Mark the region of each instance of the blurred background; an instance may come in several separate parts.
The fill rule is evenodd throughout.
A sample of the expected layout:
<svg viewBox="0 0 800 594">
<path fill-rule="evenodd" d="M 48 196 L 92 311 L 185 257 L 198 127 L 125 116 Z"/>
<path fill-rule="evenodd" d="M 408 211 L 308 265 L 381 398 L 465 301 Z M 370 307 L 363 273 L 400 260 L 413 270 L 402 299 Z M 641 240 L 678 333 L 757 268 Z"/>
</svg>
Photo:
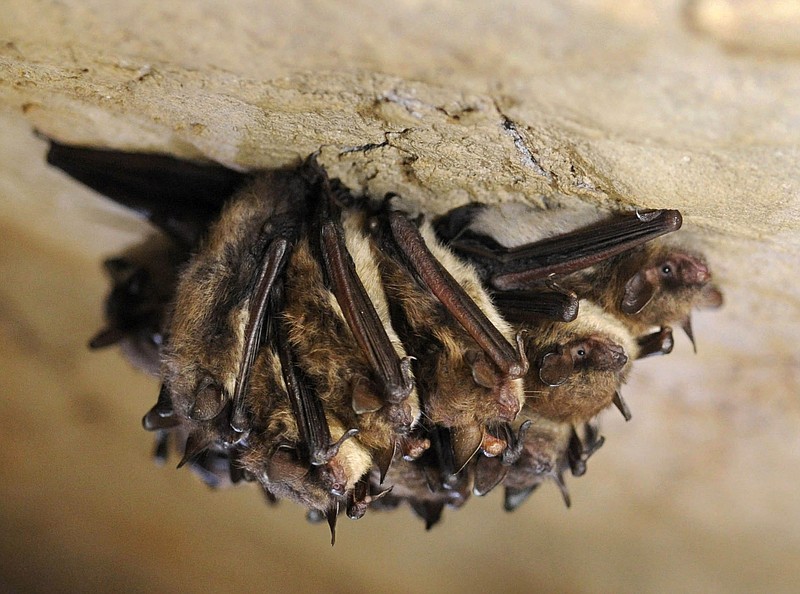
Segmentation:
<svg viewBox="0 0 800 594">
<path fill-rule="evenodd" d="M 614 591 L 791 592 L 800 589 L 800 354 L 800 282 L 800 9 L 794 2 L 700 0 L 511 2 L 301 2 L 199 1 L 188 5 L 142 2 L 7 0 L 0 18 L 0 429 L 0 591 L 168 591 L 605 592 Z M 606 206 L 678 207 L 684 214 L 684 237 L 705 250 L 727 299 L 724 309 L 694 316 L 698 355 L 682 335 L 669 357 L 638 362 L 624 394 L 634 414 L 628 424 L 614 411 L 602 416 L 606 442 L 581 479 L 567 479 L 574 505 L 567 511 L 555 486 L 548 483 L 514 514 L 503 512 L 500 493 L 472 500 L 430 531 L 406 508 L 340 523 L 335 548 L 330 547 L 327 526 L 306 524 L 303 510 L 289 503 L 269 507 L 253 487 L 211 492 L 189 472 L 151 462 L 152 437 L 140 428 L 141 415 L 155 402 L 158 382 L 135 371 L 115 351 L 89 352 L 85 344 L 102 323 L 102 302 L 108 287 L 100 263 L 149 233 L 147 225 L 45 165 L 46 144 L 33 130 L 68 142 L 170 153 L 244 169 L 286 165 L 322 146 L 339 150 L 322 154 L 334 172 L 364 192 L 401 191 L 435 213 L 468 200 L 530 200 L 555 190 Z"/>
</svg>

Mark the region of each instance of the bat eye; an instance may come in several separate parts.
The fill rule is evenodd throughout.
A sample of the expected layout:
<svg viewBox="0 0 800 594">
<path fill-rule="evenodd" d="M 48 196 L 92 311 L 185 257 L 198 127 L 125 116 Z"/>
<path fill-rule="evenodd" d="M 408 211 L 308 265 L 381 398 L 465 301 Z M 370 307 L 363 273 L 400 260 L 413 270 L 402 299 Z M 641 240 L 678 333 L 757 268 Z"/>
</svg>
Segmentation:
<svg viewBox="0 0 800 594">
<path fill-rule="evenodd" d="M 571 354 L 575 364 L 585 361 L 588 356 L 587 348 L 584 346 L 574 346 L 571 350 Z"/>
<path fill-rule="evenodd" d="M 663 265 L 662 266 L 660 271 L 663 277 L 669 277 L 672 275 L 673 269 L 672 265 L 668 263 Z"/>
</svg>

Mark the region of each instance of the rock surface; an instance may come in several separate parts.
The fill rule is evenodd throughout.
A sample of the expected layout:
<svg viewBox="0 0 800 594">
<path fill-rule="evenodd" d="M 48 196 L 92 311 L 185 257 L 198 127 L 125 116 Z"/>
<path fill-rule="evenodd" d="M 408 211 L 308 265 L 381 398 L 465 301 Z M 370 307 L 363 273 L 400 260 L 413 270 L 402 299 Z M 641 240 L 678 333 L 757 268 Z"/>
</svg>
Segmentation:
<svg viewBox="0 0 800 594">
<path fill-rule="evenodd" d="M 0 339 L 4 345 L 0 437 L 6 460 L 1 471 L 2 585 L 24 592 L 55 585 L 69 591 L 223 591 L 269 589 L 495 591 L 792 591 L 800 580 L 800 509 L 796 501 L 800 462 L 800 358 L 795 347 L 800 324 L 800 55 L 800 11 L 793 3 L 722 0 L 623 2 L 488 3 L 196 1 L 186 7 L 149 1 L 59 3 L 7 0 L 0 18 Z M 336 549 L 329 550 L 324 528 L 307 526 L 293 505 L 267 509 L 250 489 L 208 494 L 188 473 L 151 467 L 148 437 L 137 424 L 158 390 L 153 381 L 131 372 L 116 354 L 88 354 L 84 343 L 99 324 L 105 284 L 98 262 L 144 234 L 146 227 L 44 165 L 44 143 L 32 135 L 33 129 L 63 141 L 205 159 L 243 170 L 292 164 L 321 147 L 321 161 L 357 191 L 402 193 L 433 213 L 467 201 L 539 200 L 542 194 L 563 193 L 603 206 L 678 207 L 685 214 L 684 236 L 704 247 L 727 298 L 724 310 L 696 316 L 699 355 L 681 337 L 669 358 L 640 364 L 625 393 L 635 417 L 628 425 L 610 414 L 603 428 L 608 440 L 583 479 L 570 481 L 574 508 L 563 511 L 556 488 L 545 489 L 513 515 L 503 513 L 498 496 L 472 502 L 428 534 L 406 509 L 341 526 Z"/>
</svg>

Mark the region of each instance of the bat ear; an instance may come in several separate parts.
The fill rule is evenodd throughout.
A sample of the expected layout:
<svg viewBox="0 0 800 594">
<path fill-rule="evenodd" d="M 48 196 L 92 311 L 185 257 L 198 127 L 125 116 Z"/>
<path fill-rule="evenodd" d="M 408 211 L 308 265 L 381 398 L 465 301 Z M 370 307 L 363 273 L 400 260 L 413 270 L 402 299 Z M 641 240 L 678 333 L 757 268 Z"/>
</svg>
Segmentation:
<svg viewBox="0 0 800 594">
<path fill-rule="evenodd" d="M 295 483 L 300 480 L 308 474 L 308 467 L 299 463 L 290 449 L 280 448 L 270 456 L 265 465 L 265 469 L 266 479 L 271 483 Z"/>
<path fill-rule="evenodd" d="M 489 493 L 495 487 L 502 482 L 508 472 L 509 466 L 502 464 L 501 460 L 497 457 L 487 457 L 480 454 L 476 461 L 475 468 L 473 488 L 473 493 L 478 496 L 483 496 Z"/>
<path fill-rule="evenodd" d="M 110 346 L 119 342 L 125 338 L 125 332 L 119 328 L 113 327 L 105 328 L 99 332 L 89 341 L 89 349 L 98 349 Z"/>
<path fill-rule="evenodd" d="M 492 365 L 486 358 L 483 353 L 476 350 L 470 350 L 465 353 L 465 358 L 470 365 L 472 370 L 472 375 L 474 380 L 477 385 L 490 389 L 494 388 L 497 383 L 497 375 Z"/>
<path fill-rule="evenodd" d="M 621 307 L 621 311 L 626 314 L 631 315 L 635 314 L 641 311 L 654 296 L 656 289 L 656 284 L 649 278 L 645 270 L 641 270 L 628 280 L 625 285 Z"/>
<path fill-rule="evenodd" d="M 436 501 L 421 501 L 413 499 L 409 502 L 413 510 L 419 517 L 425 521 L 427 531 L 440 521 L 444 507 L 444 503 Z"/>
<path fill-rule="evenodd" d="M 515 510 L 539 487 L 540 483 L 536 483 L 530 487 L 516 488 L 506 487 L 504 499 L 504 509 L 510 512 Z"/>
<path fill-rule="evenodd" d="M 557 350 L 548 353 L 543 357 L 539 372 L 539 379 L 546 385 L 553 387 L 561 385 L 568 379 L 574 368 L 573 360 L 569 351 L 560 346 Z"/>
<path fill-rule="evenodd" d="M 699 309 L 716 309 L 722 306 L 724 301 L 724 298 L 721 292 L 716 286 L 710 284 L 702 288 L 699 298 L 695 304 Z"/>
<path fill-rule="evenodd" d="M 383 405 L 382 401 L 368 385 L 360 383 L 353 388 L 352 399 L 352 408 L 356 414 L 361 414 L 375 412 L 381 409 Z"/>
<path fill-rule="evenodd" d="M 207 421 L 212 419 L 219 415 L 226 403 L 226 399 L 221 389 L 213 383 L 207 383 L 198 390 L 195 396 L 195 399 L 188 417 L 196 421 Z"/>
<path fill-rule="evenodd" d="M 189 433 L 189 435 L 185 444 L 184 454 L 177 466 L 178 469 L 198 457 L 210 445 L 213 440 L 207 435 L 196 432 Z"/>
<path fill-rule="evenodd" d="M 383 483 L 392 463 L 398 446 L 396 440 L 391 446 L 382 449 L 378 449 L 375 455 L 375 462 L 379 470 L 379 484 L 383 484 Z"/>
</svg>

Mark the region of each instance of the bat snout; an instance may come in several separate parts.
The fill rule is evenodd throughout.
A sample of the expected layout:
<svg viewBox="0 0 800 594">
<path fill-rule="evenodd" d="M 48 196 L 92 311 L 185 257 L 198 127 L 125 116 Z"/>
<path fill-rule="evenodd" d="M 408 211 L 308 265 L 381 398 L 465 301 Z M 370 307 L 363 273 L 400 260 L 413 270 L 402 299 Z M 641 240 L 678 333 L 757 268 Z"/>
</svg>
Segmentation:
<svg viewBox="0 0 800 594">
<path fill-rule="evenodd" d="M 690 285 L 701 285 L 705 284 L 711 280 L 711 274 L 707 265 L 697 258 L 689 255 L 685 255 L 679 260 L 680 276 L 685 284 Z"/>
<path fill-rule="evenodd" d="M 618 344 L 604 341 L 598 343 L 600 344 L 595 345 L 592 351 L 592 360 L 596 369 L 603 371 L 619 371 L 627 364 L 628 358 L 623 347 Z"/>
</svg>

